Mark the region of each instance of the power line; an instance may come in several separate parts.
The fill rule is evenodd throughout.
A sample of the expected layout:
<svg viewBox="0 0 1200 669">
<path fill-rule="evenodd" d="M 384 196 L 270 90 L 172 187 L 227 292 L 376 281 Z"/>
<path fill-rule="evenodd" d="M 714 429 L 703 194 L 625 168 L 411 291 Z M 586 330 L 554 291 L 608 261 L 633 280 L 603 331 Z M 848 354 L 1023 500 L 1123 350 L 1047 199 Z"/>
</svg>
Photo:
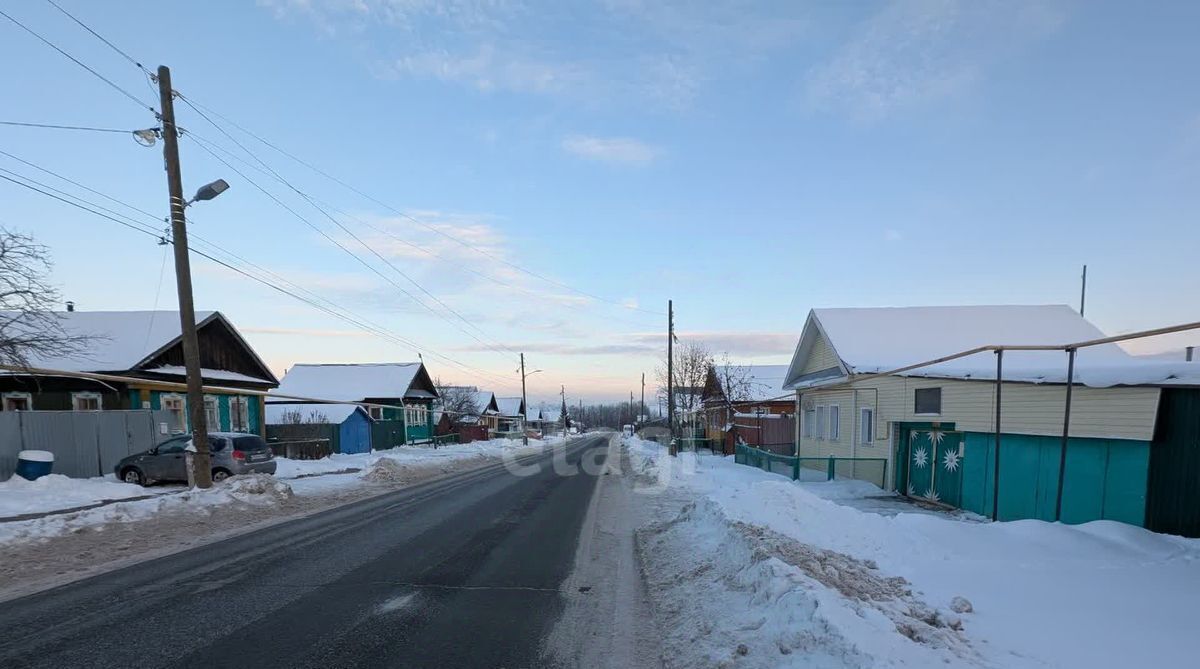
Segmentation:
<svg viewBox="0 0 1200 669">
<path fill-rule="evenodd" d="M 150 71 L 140 63 L 98 33 L 66 10 L 53 0 L 47 0 L 48 3 L 94 36 L 124 58 L 147 74 L 151 75 Z"/>
<path fill-rule="evenodd" d="M 101 74 L 97 71 L 30 28 L 2 10 L 0 10 L 0 15 L 19 27 L 96 77 L 134 102 L 140 107 L 147 109 L 158 117 L 158 112 L 152 105 L 148 105 L 127 90 Z"/>
<path fill-rule="evenodd" d="M 208 142 L 198 137 L 195 133 L 190 132 L 186 134 L 197 141 L 197 145 L 227 167 L 232 170 L 281 207 L 371 271 L 435 316 L 444 320 L 482 345 L 498 353 L 508 354 L 513 352 L 504 350 L 455 324 L 409 291 L 324 231 L 321 227 L 315 224 L 278 198 L 208 147 Z M 426 294 L 432 295 L 418 283 L 390 262 L 327 212 L 317 207 L 325 216 L 362 246 L 370 251 L 403 277 L 419 287 Z M 466 319 L 433 296 L 433 298 L 465 322 L 470 323 Z"/>
<path fill-rule="evenodd" d="M 665 314 L 656 311 L 634 307 L 590 293 L 554 279 L 498 256 L 416 218 L 370 195 L 350 184 L 283 149 L 212 109 L 192 100 L 181 93 L 176 93 L 181 100 L 203 115 L 202 109 L 223 120 L 239 130 L 272 149 L 324 177 L 388 210 L 433 232 L 487 257 L 533 277 L 595 300 L 618 306 L 622 308 L 660 316 Z"/>
<path fill-rule="evenodd" d="M 428 354 L 457 367 L 468 373 L 484 376 L 501 383 L 512 383 L 512 380 L 468 365 L 448 356 L 422 346 L 404 337 L 339 312 L 273 283 L 199 249 L 189 247 L 190 251 L 236 273 L 307 304 L 319 310 L 382 338 Z M 20 180 L 0 174 L 0 178 L 56 200 L 159 240 L 171 243 L 170 239 L 163 236 L 162 232 L 135 222 L 123 215 L 6 169 L 0 168 L 0 172 L 16 175 Z M 87 204 L 80 204 L 67 198 L 72 198 Z M 51 191 L 56 191 L 66 196 L 57 195 Z"/>
<path fill-rule="evenodd" d="M 0 125 L 49 129 L 55 129 L 98 132 L 113 133 L 131 134 L 135 131 L 120 129 L 65 125 L 49 124 L 27 122 L 5 121 L 0 121 Z"/>
</svg>

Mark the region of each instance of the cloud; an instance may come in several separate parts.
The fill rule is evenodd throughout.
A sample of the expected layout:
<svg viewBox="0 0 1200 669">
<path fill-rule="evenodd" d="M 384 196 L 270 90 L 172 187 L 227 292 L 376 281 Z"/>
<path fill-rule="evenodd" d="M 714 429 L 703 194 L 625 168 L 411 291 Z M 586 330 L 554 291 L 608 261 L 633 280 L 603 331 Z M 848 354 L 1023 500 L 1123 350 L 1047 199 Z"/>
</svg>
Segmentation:
<svg viewBox="0 0 1200 669">
<path fill-rule="evenodd" d="M 682 0 L 605 0 L 593 3 L 546 3 L 533 6 L 512 0 L 260 0 L 260 4 L 281 20 L 299 17 L 309 21 L 326 37 L 342 39 L 367 56 L 372 68 L 383 77 L 428 79 L 466 86 L 483 93 L 508 92 L 558 97 L 577 103 L 599 106 L 621 105 L 674 111 L 690 107 L 708 82 L 741 66 L 760 62 L 764 55 L 791 44 L 811 30 L 808 22 L 797 15 L 807 10 L 787 5 L 761 6 L 741 0 L 715 0 L 701 4 Z"/>
<path fill-rule="evenodd" d="M 817 108 L 847 111 L 863 119 L 875 120 L 893 111 L 956 96 L 974 86 L 997 61 L 1026 44 L 1054 32 L 1063 20 L 1062 14 L 1045 0 L 1010 2 L 998 0 L 911 0 L 890 3 L 863 23 L 852 38 L 843 45 L 829 61 L 811 70 L 807 83 L 807 98 Z"/>
<path fill-rule="evenodd" d="M 659 149 L 631 138 L 607 138 L 591 136 L 576 135 L 565 138 L 561 145 L 564 150 L 577 156 L 596 161 L 621 164 L 644 165 L 654 161 L 661 153 Z"/>
<path fill-rule="evenodd" d="M 506 343 L 504 347 L 531 353 L 551 354 L 569 356 L 626 355 L 639 355 L 660 356 L 665 354 L 665 333 L 633 333 L 620 335 L 609 335 L 607 343 L 593 344 L 550 342 L 536 342 Z M 715 353 L 728 352 L 735 360 L 741 358 L 775 356 L 790 356 L 794 351 L 799 333 L 753 332 L 695 332 L 677 332 L 678 339 L 686 341 L 698 341 L 705 344 Z M 465 352 L 485 352 L 487 348 L 478 344 L 456 349 Z"/>
</svg>

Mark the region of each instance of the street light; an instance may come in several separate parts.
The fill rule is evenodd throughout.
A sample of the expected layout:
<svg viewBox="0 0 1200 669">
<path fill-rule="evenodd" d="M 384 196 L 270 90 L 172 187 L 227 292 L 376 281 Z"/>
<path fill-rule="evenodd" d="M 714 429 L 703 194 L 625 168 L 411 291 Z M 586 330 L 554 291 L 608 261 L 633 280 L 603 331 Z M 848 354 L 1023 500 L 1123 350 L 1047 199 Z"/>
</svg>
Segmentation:
<svg viewBox="0 0 1200 669">
<path fill-rule="evenodd" d="M 194 197 L 185 203 L 185 207 L 189 206 L 196 201 L 206 201 L 214 199 L 222 193 L 229 189 L 229 185 L 224 179 L 218 179 L 199 188 Z"/>
</svg>

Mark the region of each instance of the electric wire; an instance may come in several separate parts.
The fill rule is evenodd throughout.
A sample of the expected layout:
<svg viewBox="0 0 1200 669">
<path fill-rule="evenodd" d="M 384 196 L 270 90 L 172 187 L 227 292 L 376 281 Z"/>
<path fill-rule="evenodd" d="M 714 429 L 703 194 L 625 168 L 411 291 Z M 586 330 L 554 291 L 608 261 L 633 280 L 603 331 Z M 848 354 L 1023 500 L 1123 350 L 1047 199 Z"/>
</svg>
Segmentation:
<svg viewBox="0 0 1200 669">
<path fill-rule="evenodd" d="M 0 125 L 10 126 L 40 128 L 45 129 L 54 129 L 111 133 L 131 134 L 135 131 L 110 128 L 105 128 L 85 126 L 81 126 L 50 124 L 28 122 L 6 121 L 0 121 Z"/>
</svg>

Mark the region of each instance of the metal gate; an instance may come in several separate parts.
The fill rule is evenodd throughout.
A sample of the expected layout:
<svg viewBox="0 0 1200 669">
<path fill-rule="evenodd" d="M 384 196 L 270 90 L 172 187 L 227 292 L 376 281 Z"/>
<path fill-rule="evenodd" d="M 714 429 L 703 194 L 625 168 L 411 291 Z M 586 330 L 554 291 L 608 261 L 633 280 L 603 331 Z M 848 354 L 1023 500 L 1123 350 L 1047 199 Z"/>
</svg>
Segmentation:
<svg viewBox="0 0 1200 669">
<path fill-rule="evenodd" d="M 897 472 L 904 480 L 896 487 L 908 496 L 960 508 L 962 501 L 964 439 L 962 433 L 931 426 L 904 426 L 901 431 L 901 438 L 898 455 L 902 457 Z"/>
<path fill-rule="evenodd" d="M 55 454 L 54 472 L 73 477 L 92 477 L 110 473 L 117 462 L 125 456 L 147 450 L 169 436 L 167 426 L 172 423 L 168 412 L 144 410 L 121 411 L 112 410 L 88 412 L 64 411 L 0 411 L 0 480 L 7 479 L 15 470 L 17 453 L 24 449 L 46 450 Z"/>
</svg>

